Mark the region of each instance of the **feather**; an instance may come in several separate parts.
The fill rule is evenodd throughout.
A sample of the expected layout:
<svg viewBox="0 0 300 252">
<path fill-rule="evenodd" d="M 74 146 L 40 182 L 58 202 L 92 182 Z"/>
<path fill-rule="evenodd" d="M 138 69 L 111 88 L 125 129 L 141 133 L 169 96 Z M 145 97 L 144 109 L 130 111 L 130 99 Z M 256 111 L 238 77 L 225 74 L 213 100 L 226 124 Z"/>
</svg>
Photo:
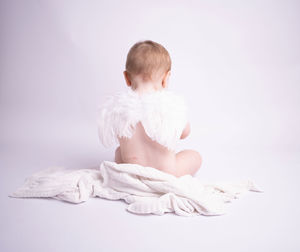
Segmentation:
<svg viewBox="0 0 300 252">
<path fill-rule="evenodd" d="M 137 123 L 141 122 L 147 135 L 153 140 L 166 147 L 170 150 L 175 150 L 175 147 L 187 123 L 187 109 L 185 101 L 182 97 L 168 90 L 163 89 L 163 90 L 147 93 L 139 94 L 129 88 L 126 92 L 116 94 L 108 97 L 102 105 L 98 107 L 98 119 L 97 117 L 99 139 L 105 147 L 110 147 L 115 144 L 118 144 L 118 137 L 124 137 L 131 138 L 134 132 Z"/>
</svg>

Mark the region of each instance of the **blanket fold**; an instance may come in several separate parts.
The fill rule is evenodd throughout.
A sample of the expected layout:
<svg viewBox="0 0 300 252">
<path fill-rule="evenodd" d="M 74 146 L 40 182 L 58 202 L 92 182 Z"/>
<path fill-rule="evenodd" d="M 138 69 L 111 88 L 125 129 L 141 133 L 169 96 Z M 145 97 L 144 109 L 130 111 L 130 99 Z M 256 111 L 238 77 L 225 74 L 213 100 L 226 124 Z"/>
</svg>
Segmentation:
<svg viewBox="0 0 300 252">
<path fill-rule="evenodd" d="M 127 211 L 138 214 L 151 214 L 162 215 L 169 212 L 173 212 L 178 215 L 183 216 L 206 215 L 220 215 L 225 213 L 225 203 L 230 202 L 244 193 L 248 191 L 263 192 L 258 186 L 249 180 L 237 183 L 211 184 L 203 184 L 199 178 L 188 175 L 178 178 L 172 175 L 151 167 L 146 167 L 135 164 L 119 164 L 109 161 L 103 161 L 100 165 L 99 169 L 85 169 L 73 170 L 62 167 L 52 167 L 38 172 L 25 179 L 25 183 L 13 193 L 8 196 L 18 198 L 43 197 L 48 197 L 73 203 L 79 203 L 87 201 L 90 197 L 98 197 L 113 200 L 123 200 L 128 204 Z"/>
</svg>

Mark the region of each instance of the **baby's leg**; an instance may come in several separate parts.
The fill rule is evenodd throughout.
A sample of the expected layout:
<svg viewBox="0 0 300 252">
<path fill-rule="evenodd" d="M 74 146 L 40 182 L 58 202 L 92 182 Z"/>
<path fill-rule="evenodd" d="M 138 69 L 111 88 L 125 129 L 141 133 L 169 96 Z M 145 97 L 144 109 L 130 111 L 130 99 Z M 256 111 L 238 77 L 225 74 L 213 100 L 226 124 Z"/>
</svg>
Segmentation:
<svg viewBox="0 0 300 252">
<path fill-rule="evenodd" d="M 193 150 L 185 150 L 178 152 L 176 155 L 176 170 L 174 175 L 177 177 L 179 177 L 187 174 L 194 175 L 199 169 L 202 163 L 202 158 L 198 152 Z"/>
<path fill-rule="evenodd" d="M 120 147 L 118 147 L 115 152 L 115 162 L 119 164 L 119 163 L 123 163 L 121 155 Z"/>
</svg>

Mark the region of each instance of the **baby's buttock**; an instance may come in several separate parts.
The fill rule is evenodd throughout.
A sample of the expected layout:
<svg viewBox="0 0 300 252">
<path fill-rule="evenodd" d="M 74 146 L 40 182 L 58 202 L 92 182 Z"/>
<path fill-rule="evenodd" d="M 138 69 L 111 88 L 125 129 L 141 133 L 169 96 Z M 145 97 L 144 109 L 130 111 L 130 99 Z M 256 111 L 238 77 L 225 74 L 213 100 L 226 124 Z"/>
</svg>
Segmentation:
<svg viewBox="0 0 300 252">
<path fill-rule="evenodd" d="M 130 153 L 126 154 L 127 150 L 123 151 L 121 148 L 121 152 L 123 155 L 121 154 L 123 163 L 130 163 L 142 165 L 144 166 L 158 168 L 156 169 L 163 170 L 170 169 L 170 167 L 175 167 L 175 154 L 173 153 L 158 153 L 154 150 L 152 151 L 148 149 L 146 153 L 140 150 L 137 150 L 131 149 Z"/>
</svg>

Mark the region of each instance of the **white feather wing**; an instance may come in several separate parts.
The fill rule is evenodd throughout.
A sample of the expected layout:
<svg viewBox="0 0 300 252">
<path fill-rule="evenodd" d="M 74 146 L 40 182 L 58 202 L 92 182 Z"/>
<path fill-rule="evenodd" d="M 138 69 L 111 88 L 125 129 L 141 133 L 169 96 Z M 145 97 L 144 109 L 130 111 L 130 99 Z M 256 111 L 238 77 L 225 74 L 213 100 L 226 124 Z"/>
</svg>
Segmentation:
<svg viewBox="0 0 300 252">
<path fill-rule="evenodd" d="M 175 149 L 175 146 L 180 137 L 187 122 L 186 104 L 183 98 L 171 92 L 166 90 L 140 95 L 129 88 L 127 92 L 108 97 L 104 104 L 98 108 L 98 132 L 100 140 L 104 146 L 109 147 L 118 143 L 117 136 L 130 138 L 134 132 L 136 124 L 140 121 L 144 128 L 147 135 L 153 140 L 161 144 L 170 149 Z"/>
</svg>

